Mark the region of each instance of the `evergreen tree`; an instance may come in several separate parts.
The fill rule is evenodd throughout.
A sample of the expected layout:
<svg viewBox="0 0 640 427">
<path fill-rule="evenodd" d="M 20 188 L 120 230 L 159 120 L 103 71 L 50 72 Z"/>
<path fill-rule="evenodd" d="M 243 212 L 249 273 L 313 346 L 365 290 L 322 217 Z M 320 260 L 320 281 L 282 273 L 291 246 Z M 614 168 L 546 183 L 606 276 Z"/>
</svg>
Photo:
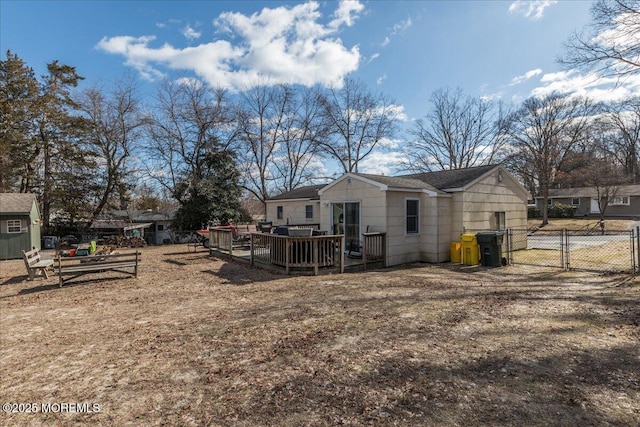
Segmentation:
<svg viewBox="0 0 640 427">
<path fill-rule="evenodd" d="M 36 135 L 36 130 L 35 126 L 38 113 L 37 107 L 40 93 L 37 80 L 32 69 L 26 65 L 24 61 L 9 50 L 5 61 L 0 61 L 0 192 L 28 192 L 33 190 L 32 184 L 35 180 L 36 170 L 35 165 L 40 153 L 40 147 L 34 139 Z"/>
</svg>

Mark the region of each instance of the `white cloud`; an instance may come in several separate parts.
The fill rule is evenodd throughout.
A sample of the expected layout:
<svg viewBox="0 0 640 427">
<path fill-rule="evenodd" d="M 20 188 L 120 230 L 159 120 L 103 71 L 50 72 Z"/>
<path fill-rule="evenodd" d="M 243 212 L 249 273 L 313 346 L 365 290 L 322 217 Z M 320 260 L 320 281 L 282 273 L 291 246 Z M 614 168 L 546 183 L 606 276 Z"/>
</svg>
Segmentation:
<svg viewBox="0 0 640 427">
<path fill-rule="evenodd" d="M 537 20 L 543 17 L 545 9 L 548 7 L 556 4 L 558 0 L 533 0 L 529 1 L 525 0 L 517 0 L 511 4 L 509 8 L 509 12 L 519 14 L 523 16 L 532 20 Z"/>
<path fill-rule="evenodd" d="M 334 20 L 330 22 L 329 27 L 334 28 L 339 28 L 343 24 L 349 27 L 353 26 L 358 16 L 358 14 L 362 12 L 365 6 L 357 0 L 341 0 L 339 4 L 338 9 L 333 13 Z"/>
<path fill-rule="evenodd" d="M 271 83 L 294 83 L 310 86 L 316 84 L 341 86 L 346 75 L 358 69 L 361 59 L 358 45 L 348 49 L 336 35 L 343 25 L 353 25 L 358 15 L 365 7 L 357 1 L 345 1 L 340 3 L 329 24 L 320 23 L 322 16 L 317 2 L 310 1 L 290 7 L 265 8 L 249 16 L 234 12 L 223 13 L 213 22 L 220 32 L 229 35 L 231 41 L 219 40 L 190 47 L 175 47 L 167 43 L 159 47 L 152 46 L 155 36 L 132 37 L 128 36 L 105 37 L 95 47 L 106 52 L 125 56 L 126 64 L 135 68 L 146 78 L 153 79 L 165 75 L 161 70 L 165 68 L 191 71 L 211 85 L 237 90 L 259 80 L 267 80 Z"/>
<path fill-rule="evenodd" d="M 536 76 L 541 74 L 543 70 L 539 69 L 536 69 L 528 71 L 526 73 L 520 76 L 517 76 L 513 78 L 509 84 L 509 86 L 512 86 L 517 85 Z"/>
<path fill-rule="evenodd" d="M 368 63 L 369 63 L 378 58 L 379 56 L 380 58 L 380 53 L 377 52 L 373 54 L 372 55 L 367 62 Z"/>
<path fill-rule="evenodd" d="M 403 34 L 412 24 L 412 20 L 409 16 L 406 20 L 402 20 L 395 24 L 390 28 L 389 33 L 385 38 L 381 44 L 382 47 L 389 45 L 391 42 L 391 40 L 394 36 Z"/>
<path fill-rule="evenodd" d="M 406 161 L 406 155 L 400 152 L 394 152 L 396 151 L 389 152 L 375 151 L 360 162 L 358 166 L 359 172 L 381 175 L 393 175 L 394 171 L 399 168 L 404 161 Z"/>
<path fill-rule="evenodd" d="M 166 24 L 161 22 L 157 22 L 155 25 L 157 26 L 155 27 L 162 28 L 166 28 L 167 26 Z"/>
<path fill-rule="evenodd" d="M 390 35 L 393 36 L 404 33 L 412 24 L 412 20 L 409 16 L 406 20 L 403 20 L 395 24 L 392 28 Z"/>
<path fill-rule="evenodd" d="M 640 92 L 640 75 L 631 76 L 622 82 L 614 77 L 600 77 L 596 73 L 580 74 L 573 70 L 546 74 L 542 76 L 541 81 L 543 85 L 532 90 L 531 96 L 543 97 L 555 92 L 572 96 L 579 96 L 588 97 L 597 102 L 602 102 L 617 101 L 629 98 Z"/>
<path fill-rule="evenodd" d="M 496 100 L 501 99 L 504 95 L 502 91 L 501 91 L 493 93 L 487 94 L 485 94 L 480 96 L 480 100 L 483 102 L 490 102 Z"/>
<path fill-rule="evenodd" d="M 186 25 L 184 29 L 182 29 L 182 33 L 187 39 L 191 40 L 196 39 L 201 37 L 202 33 L 197 31 L 189 25 Z"/>
<path fill-rule="evenodd" d="M 376 81 L 377 85 L 381 85 L 383 81 L 387 78 L 387 74 L 385 73 L 384 73 L 379 77 L 378 77 Z"/>
</svg>

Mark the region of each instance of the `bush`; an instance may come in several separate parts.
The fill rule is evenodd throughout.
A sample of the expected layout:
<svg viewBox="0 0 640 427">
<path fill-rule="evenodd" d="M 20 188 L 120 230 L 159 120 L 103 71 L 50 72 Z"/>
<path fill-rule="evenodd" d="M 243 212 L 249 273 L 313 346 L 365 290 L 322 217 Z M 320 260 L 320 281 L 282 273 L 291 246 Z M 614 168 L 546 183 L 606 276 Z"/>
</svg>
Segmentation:
<svg viewBox="0 0 640 427">
<path fill-rule="evenodd" d="M 559 203 L 555 203 L 548 209 L 548 217 L 553 218 L 570 218 L 574 217 L 575 212 L 577 208 L 576 206 L 568 205 Z"/>
<path fill-rule="evenodd" d="M 541 210 L 534 206 L 530 206 L 527 210 L 527 218 L 530 219 L 536 219 L 541 217 Z"/>
</svg>

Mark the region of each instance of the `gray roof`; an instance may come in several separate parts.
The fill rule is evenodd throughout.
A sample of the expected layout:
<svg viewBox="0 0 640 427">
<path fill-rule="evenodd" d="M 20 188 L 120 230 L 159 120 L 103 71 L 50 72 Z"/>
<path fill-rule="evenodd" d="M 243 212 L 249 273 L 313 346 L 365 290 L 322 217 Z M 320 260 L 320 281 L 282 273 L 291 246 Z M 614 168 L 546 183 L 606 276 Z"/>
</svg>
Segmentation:
<svg viewBox="0 0 640 427">
<path fill-rule="evenodd" d="M 549 190 L 549 196 L 555 198 L 568 198 L 591 197 L 597 197 L 597 191 L 596 187 L 575 187 L 571 188 L 559 188 Z M 616 196 L 640 196 L 640 185 L 621 185 L 614 189 Z M 536 198 L 541 198 L 541 196 L 537 196 Z"/>
<path fill-rule="evenodd" d="M 315 185 L 302 187 L 280 194 L 267 200 L 277 200 L 300 199 L 319 200 L 318 191 L 322 188 L 328 184 L 321 184 L 319 185 Z"/>
<path fill-rule="evenodd" d="M 357 175 L 385 185 L 389 187 L 409 189 L 426 189 L 438 192 L 438 189 L 426 182 L 421 180 L 404 176 L 397 176 L 397 177 L 357 173 Z"/>
<path fill-rule="evenodd" d="M 425 189 L 433 191 L 438 191 L 461 188 L 474 181 L 490 171 L 499 166 L 497 165 L 488 165 L 463 169 L 432 172 L 397 176 L 390 176 L 356 173 L 355 175 L 395 188 L 416 189 Z M 268 200 L 299 199 L 304 199 L 319 200 L 318 191 L 327 184 L 313 186 L 303 187 L 281 194 Z"/>
<path fill-rule="evenodd" d="M 437 188 L 442 190 L 447 189 L 461 188 L 479 178 L 491 170 L 497 167 L 497 165 L 487 165 L 462 169 L 448 170 L 415 174 L 405 175 L 402 177 L 417 179 L 428 183 Z"/>
<path fill-rule="evenodd" d="M 31 193 L 0 193 L 0 214 L 30 214 L 35 197 L 35 195 Z"/>
</svg>

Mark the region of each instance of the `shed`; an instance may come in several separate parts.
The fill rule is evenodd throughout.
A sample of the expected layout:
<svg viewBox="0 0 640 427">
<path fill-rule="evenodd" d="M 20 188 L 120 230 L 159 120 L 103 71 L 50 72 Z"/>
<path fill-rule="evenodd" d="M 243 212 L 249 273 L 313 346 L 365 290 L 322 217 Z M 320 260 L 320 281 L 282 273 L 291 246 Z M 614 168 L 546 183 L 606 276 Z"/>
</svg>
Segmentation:
<svg viewBox="0 0 640 427">
<path fill-rule="evenodd" d="M 41 221 L 37 200 L 35 195 L 30 193 L 0 193 L 0 260 L 17 259 L 22 257 L 22 250 L 27 251 L 34 248 L 41 249 L 40 235 Z"/>
</svg>

